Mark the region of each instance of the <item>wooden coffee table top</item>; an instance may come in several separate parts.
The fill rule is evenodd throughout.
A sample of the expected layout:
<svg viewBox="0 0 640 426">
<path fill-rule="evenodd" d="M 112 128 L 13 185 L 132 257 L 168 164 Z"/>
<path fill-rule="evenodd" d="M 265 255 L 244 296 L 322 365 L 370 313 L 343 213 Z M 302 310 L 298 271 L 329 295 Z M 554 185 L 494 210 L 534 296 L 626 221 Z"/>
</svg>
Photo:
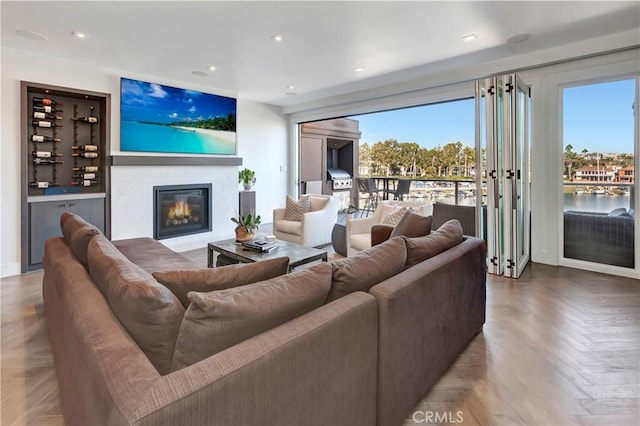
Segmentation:
<svg viewBox="0 0 640 426">
<path fill-rule="evenodd" d="M 215 251 L 223 255 L 235 260 L 246 263 L 256 262 L 286 256 L 289 258 L 289 268 L 290 270 L 298 266 L 318 260 L 327 261 L 327 251 L 304 246 L 280 240 L 275 240 L 279 247 L 267 253 L 261 253 L 244 249 L 241 244 L 236 242 L 234 238 L 224 240 L 208 243 L 208 249 L 210 262 L 208 266 L 212 267 L 212 252 Z"/>
</svg>

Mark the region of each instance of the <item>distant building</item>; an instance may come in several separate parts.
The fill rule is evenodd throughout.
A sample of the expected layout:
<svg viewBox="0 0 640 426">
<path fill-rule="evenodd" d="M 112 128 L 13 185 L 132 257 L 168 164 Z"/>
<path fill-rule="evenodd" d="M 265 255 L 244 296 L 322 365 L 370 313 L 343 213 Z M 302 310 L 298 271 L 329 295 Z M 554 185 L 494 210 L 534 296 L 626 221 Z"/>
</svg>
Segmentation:
<svg viewBox="0 0 640 426">
<path fill-rule="evenodd" d="M 625 183 L 629 183 L 633 184 L 635 180 L 634 177 L 634 167 L 632 166 L 626 166 L 628 167 L 623 167 L 618 170 L 617 173 L 617 182 Z"/>
<path fill-rule="evenodd" d="M 616 169 L 609 167 L 603 166 L 599 167 L 595 166 L 586 166 L 576 170 L 575 174 L 574 181 L 585 182 L 614 182 L 617 176 Z"/>
</svg>

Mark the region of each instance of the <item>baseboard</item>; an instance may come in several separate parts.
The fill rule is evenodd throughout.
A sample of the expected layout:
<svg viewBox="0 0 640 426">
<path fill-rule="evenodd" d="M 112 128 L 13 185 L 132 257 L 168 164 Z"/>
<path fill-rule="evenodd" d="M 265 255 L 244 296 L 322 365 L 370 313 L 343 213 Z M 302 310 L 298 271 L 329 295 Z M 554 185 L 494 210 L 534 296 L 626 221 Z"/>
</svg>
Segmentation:
<svg viewBox="0 0 640 426">
<path fill-rule="evenodd" d="M 12 263 L 6 263 L 0 264 L 0 277 L 3 278 L 21 274 L 21 266 L 20 262 L 16 262 Z"/>
</svg>

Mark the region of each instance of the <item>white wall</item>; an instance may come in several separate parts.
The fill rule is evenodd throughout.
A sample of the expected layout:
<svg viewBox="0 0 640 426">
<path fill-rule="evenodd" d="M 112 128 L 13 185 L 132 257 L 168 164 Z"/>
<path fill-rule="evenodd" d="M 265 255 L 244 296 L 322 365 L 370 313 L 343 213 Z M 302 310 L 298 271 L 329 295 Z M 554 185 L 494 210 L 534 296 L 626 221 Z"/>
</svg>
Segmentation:
<svg viewBox="0 0 640 426">
<path fill-rule="evenodd" d="M 0 96 L 0 158 L 0 277 L 8 276 L 20 273 L 21 234 L 20 199 L 20 146 L 25 142 L 20 140 L 20 80 L 111 94 L 111 153 L 123 155 L 119 150 L 120 128 L 120 77 L 123 76 L 212 93 L 211 89 L 163 79 L 158 77 L 107 68 L 1 47 L 2 70 Z M 152 236 L 150 205 L 152 199 L 150 187 L 156 184 L 212 182 L 214 191 L 214 231 L 210 233 L 163 240 L 166 245 L 177 250 L 186 250 L 205 246 L 207 241 L 232 236 L 233 224 L 229 219 L 237 210 L 239 185 L 237 181 L 238 167 L 119 167 L 112 167 L 112 235 L 113 239 L 142 236 Z M 243 166 L 256 170 L 258 182 L 255 188 L 257 192 L 257 211 L 270 223 L 272 207 L 283 204 L 286 193 L 287 173 L 279 171 L 281 165 L 287 165 L 287 122 L 279 108 L 238 98 L 237 125 L 238 157 L 243 157 Z M 132 203 L 137 213 L 135 221 L 130 215 L 122 214 L 124 206 Z M 236 94 L 217 91 L 216 94 L 231 96 Z"/>
</svg>

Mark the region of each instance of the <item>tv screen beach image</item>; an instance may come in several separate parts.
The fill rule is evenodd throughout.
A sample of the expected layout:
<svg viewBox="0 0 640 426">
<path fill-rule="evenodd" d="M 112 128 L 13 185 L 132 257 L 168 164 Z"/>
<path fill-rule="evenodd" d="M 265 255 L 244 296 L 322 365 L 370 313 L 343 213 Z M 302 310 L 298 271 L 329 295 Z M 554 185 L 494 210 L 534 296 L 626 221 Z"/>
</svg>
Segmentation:
<svg viewBox="0 0 640 426">
<path fill-rule="evenodd" d="M 121 78 L 121 151 L 128 151 L 236 155 L 236 99 L 130 79 Z"/>
</svg>

